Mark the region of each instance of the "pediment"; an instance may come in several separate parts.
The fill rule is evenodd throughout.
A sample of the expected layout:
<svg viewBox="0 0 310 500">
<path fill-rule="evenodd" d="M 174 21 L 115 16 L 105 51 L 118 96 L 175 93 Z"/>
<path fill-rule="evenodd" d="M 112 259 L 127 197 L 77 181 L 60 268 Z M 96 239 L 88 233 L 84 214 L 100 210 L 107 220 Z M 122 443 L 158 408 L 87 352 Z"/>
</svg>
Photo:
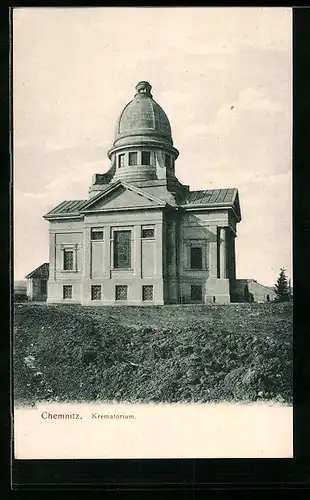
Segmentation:
<svg viewBox="0 0 310 500">
<path fill-rule="evenodd" d="M 166 203 L 159 199 L 133 186 L 125 184 L 121 180 L 116 183 L 97 195 L 82 206 L 81 212 L 103 211 L 140 208 L 149 208 L 158 206 L 158 208 L 165 205 Z"/>
</svg>

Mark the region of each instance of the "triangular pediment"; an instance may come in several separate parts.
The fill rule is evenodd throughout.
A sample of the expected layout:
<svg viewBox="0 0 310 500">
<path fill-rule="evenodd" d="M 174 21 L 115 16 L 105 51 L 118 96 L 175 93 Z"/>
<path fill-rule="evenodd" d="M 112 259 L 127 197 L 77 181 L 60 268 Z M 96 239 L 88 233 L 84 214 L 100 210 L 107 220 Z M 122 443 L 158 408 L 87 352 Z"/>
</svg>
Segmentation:
<svg viewBox="0 0 310 500">
<path fill-rule="evenodd" d="M 89 212 L 121 210 L 122 209 L 147 208 L 162 207 L 166 205 L 165 202 L 131 185 L 129 185 L 121 181 L 118 181 L 95 196 L 84 204 L 80 211 L 84 213 Z"/>
</svg>

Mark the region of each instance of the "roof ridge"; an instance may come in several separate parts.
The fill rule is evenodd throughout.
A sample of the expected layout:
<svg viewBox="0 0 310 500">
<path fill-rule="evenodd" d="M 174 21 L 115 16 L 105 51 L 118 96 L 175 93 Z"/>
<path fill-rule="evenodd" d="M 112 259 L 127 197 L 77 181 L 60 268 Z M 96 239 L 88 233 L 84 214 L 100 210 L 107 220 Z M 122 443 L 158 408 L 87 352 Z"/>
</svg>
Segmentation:
<svg viewBox="0 0 310 500">
<path fill-rule="evenodd" d="M 238 188 L 229 187 L 225 187 L 223 188 L 209 188 L 194 190 L 193 191 L 191 190 L 190 192 L 194 192 L 207 191 L 224 190 L 236 190 L 237 192 Z"/>
</svg>

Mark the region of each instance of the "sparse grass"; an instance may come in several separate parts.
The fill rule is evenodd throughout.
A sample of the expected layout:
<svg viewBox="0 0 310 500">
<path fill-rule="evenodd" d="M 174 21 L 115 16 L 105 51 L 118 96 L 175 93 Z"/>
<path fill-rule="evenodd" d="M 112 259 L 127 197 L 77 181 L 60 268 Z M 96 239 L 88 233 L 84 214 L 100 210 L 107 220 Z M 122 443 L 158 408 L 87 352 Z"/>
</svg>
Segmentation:
<svg viewBox="0 0 310 500">
<path fill-rule="evenodd" d="M 59 305 L 37 305 L 29 304 L 15 304 L 14 325 L 14 396 L 16 403 L 31 403 L 41 401 L 83 402 L 88 401 L 143 402 L 204 402 L 270 400 L 292 404 L 292 304 L 245 304 L 148 307 L 90 307 Z"/>
</svg>

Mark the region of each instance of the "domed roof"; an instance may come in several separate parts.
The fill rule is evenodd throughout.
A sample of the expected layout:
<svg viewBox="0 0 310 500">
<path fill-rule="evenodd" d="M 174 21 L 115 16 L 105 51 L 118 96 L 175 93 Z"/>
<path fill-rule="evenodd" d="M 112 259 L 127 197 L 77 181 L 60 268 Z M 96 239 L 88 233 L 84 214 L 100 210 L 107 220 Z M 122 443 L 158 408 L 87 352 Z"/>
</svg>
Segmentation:
<svg viewBox="0 0 310 500">
<path fill-rule="evenodd" d="M 121 114 L 117 122 L 114 145 L 120 140 L 129 137 L 133 140 L 137 139 L 140 141 L 144 139 L 149 140 L 163 141 L 171 145 L 173 144 L 170 124 L 166 114 L 159 104 L 154 101 L 151 92 L 151 85 L 145 81 L 137 83 L 136 89 L 136 93 L 132 101 L 127 104 Z"/>
</svg>

